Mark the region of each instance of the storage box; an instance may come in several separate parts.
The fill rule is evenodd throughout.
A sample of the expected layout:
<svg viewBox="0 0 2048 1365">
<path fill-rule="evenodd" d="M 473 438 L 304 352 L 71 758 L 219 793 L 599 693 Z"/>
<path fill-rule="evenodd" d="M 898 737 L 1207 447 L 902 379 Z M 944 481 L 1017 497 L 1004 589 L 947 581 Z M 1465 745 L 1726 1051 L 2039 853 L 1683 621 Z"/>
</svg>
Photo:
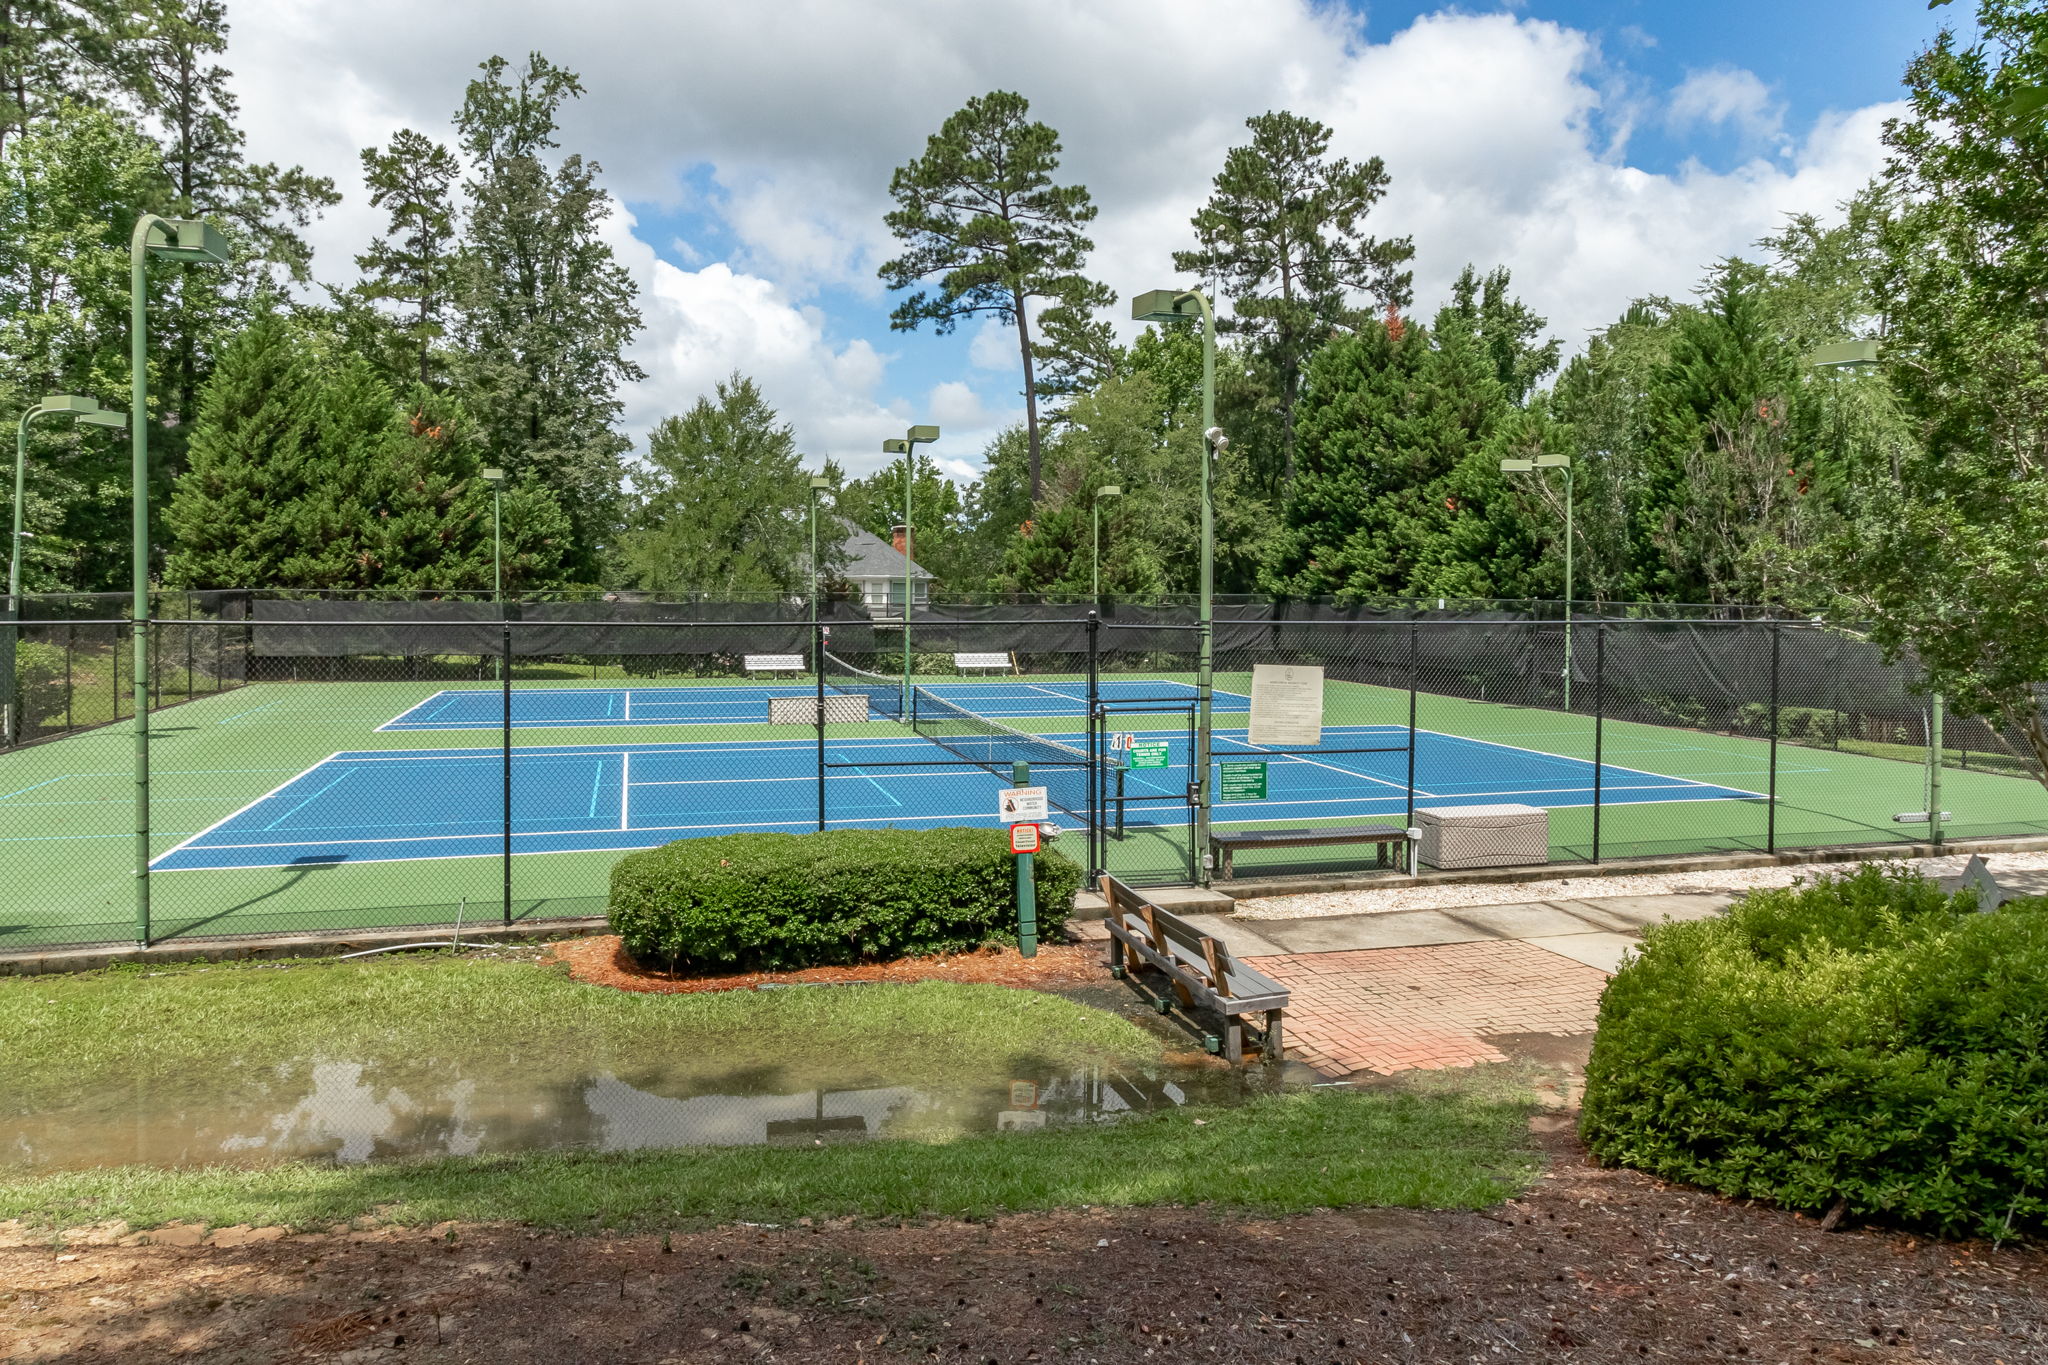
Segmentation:
<svg viewBox="0 0 2048 1365">
<path fill-rule="evenodd" d="M 1546 863 L 1549 859 L 1548 811 L 1519 803 L 1486 805 L 1422 808 L 1414 813 L 1421 834 L 1418 851 L 1421 863 L 1447 870 Z"/>
</svg>

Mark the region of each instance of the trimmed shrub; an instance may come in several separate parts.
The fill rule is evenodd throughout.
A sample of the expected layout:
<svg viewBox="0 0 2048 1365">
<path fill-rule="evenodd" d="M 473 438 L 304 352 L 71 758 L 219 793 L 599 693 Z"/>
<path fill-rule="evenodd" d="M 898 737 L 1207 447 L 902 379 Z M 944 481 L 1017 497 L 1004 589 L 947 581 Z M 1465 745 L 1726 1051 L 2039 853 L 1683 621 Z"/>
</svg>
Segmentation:
<svg viewBox="0 0 2048 1365">
<path fill-rule="evenodd" d="M 1015 868 L 1005 829 L 943 828 L 930 830 L 844 829 L 802 834 L 750 833 L 684 840 L 622 858 L 612 872 L 609 918 L 628 952 L 639 959 L 693 971 L 789 969 L 970 949 L 1015 932 Z M 1054 938 L 1069 914 L 1082 871 L 1071 859 L 1048 848 L 1033 859 L 1039 935 Z"/>
<path fill-rule="evenodd" d="M 1840 1203 L 1853 1215 L 1951 1235 L 2016 1236 L 2048 1228 L 2048 899 L 2015 900 L 1991 914 L 1976 914 L 1974 892 L 1947 895 L 1914 872 L 1873 866 L 1806 885 L 1748 893 L 1723 918 L 1651 928 L 1639 956 L 1616 975 L 1604 994 L 1588 1074 L 1581 1132 L 1596 1158 L 1739 1196 L 1815 1211 Z"/>
</svg>

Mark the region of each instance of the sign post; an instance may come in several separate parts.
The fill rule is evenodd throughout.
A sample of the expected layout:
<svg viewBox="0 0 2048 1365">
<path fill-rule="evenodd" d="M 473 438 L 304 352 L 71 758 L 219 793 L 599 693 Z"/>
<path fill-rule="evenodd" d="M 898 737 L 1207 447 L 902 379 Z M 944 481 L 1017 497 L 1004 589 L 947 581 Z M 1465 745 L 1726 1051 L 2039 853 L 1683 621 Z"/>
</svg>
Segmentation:
<svg viewBox="0 0 2048 1365">
<path fill-rule="evenodd" d="M 1030 787 L 1029 763 L 1019 760 L 1013 764 L 1013 787 L 1005 793 L 1001 804 L 1006 817 L 1015 821 L 1011 829 L 1011 846 L 1016 859 L 1019 954 L 1028 959 L 1036 956 L 1037 938 L 1034 873 L 1034 854 L 1039 842 L 1037 820 L 1047 818 L 1046 789 Z"/>
</svg>

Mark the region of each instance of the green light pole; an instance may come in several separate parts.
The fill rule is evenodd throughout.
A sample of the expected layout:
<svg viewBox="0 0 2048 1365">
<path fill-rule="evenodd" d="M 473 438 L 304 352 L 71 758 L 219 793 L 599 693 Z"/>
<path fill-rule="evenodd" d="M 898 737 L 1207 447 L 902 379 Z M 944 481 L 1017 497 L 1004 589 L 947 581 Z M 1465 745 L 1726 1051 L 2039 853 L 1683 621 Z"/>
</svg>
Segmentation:
<svg viewBox="0 0 2048 1365">
<path fill-rule="evenodd" d="M 17 457 L 14 471 L 8 587 L 8 625 L 4 658 L 0 658 L 0 694 L 4 694 L 4 725 L 0 725 L 0 735 L 9 746 L 20 741 L 14 662 L 21 608 L 21 579 L 24 542 L 32 536 L 24 529 L 25 473 L 29 424 L 37 417 L 49 414 L 71 415 L 84 424 L 118 428 L 127 426 L 126 414 L 103 408 L 94 398 L 70 395 L 49 395 L 22 414 L 17 427 Z"/>
<path fill-rule="evenodd" d="M 492 467 L 480 470 L 480 477 L 491 485 L 493 493 L 493 514 L 494 604 L 499 605 L 501 621 L 503 617 L 502 510 L 502 488 L 507 476 L 505 469 Z M 504 677 L 505 662 L 502 655 L 494 660 L 494 677 Z"/>
<path fill-rule="evenodd" d="M 809 477 L 809 499 L 811 546 L 809 566 L 810 588 L 809 592 L 811 625 L 815 628 L 818 621 L 818 604 L 820 577 L 819 562 L 819 508 L 821 499 L 829 493 L 831 482 L 826 476 L 814 475 Z M 822 659 L 815 661 L 822 671 Z"/>
<path fill-rule="evenodd" d="M 1100 583 L 1100 562 L 1101 554 L 1100 521 L 1101 501 L 1106 498 L 1121 497 L 1123 493 L 1121 486 L 1110 485 L 1097 489 L 1092 510 L 1093 524 L 1092 559 L 1091 563 L 1093 596 L 1099 609 L 1101 596 Z"/>
<path fill-rule="evenodd" d="M 912 718 L 911 688 L 912 666 L 911 613 L 913 599 L 912 491 L 914 486 L 914 458 L 916 445 L 936 442 L 941 430 L 935 425 L 918 425 L 908 428 L 905 438 L 883 441 L 884 453 L 900 454 L 904 457 L 905 480 L 903 520 L 904 531 L 903 673 L 902 696 L 902 719 L 907 724 Z"/>
<path fill-rule="evenodd" d="M 1563 469 L 1565 478 L 1565 619 L 1563 686 L 1565 710 L 1570 710 L 1572 703 L 1572 628 L 1574 616 L 1574 548 L 1573 514 L 1574 494 L 1573 462 L 1571 456 L 1546 454 L 1532 458 L 1510 458 L 1499 461 L 1502 472 L 1524 472 Z"/>
<path fill-rule="evenodd" d="M 135 829 L 137 942 L 146 947 L 151 939 L 150 901 L 149 698 L 149 532 L 148 479 L 147 266 L 150 255 L 185 263 L 227 263 L 231 256 L 226 238 L 211 224 L 192 220 L 169 220 L 147 213 L 137 220 L 131 238 L 131 404 L 130 411 L 132 502 L 133 679 L 136 796 Z"/>
<path fill-rule="evenodd" d="M 1201 531 L 1199 616 L 1198 711 L 1195 764 L 1196 835 L 1201 884 L 1208 885 L 1213 858 L 1210 843 L 1212 797 L 1211 768 L 1213 687 L 1213 617 L 1214 517 L 1212 465 L 1216 454 L 1227 447 L 1227 438 L 1215 422 L 1215 323 L 1211 301 L 1199 290 L 1153 290 L 1132 299 L 1132 319 L 1145 323 L 1201 317 L 1203 350 L 1202 406 L 1203 446 L 1200 476 Z"/>
</svg>

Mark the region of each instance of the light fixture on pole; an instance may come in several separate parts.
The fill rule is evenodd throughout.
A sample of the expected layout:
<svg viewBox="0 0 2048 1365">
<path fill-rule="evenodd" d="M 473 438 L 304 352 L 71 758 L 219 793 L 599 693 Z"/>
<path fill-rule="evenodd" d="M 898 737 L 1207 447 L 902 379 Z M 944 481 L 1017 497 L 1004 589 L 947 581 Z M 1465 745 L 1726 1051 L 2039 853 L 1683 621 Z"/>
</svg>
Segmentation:
<svg viewBox="0 0 2048 1365">
<path fill-rule="evenodd" d="M 1545 454 L 1530 458 L 1510 458 L 1499 461 L 1502 472 L 1537 472 L 1553 469 L 1562 469 L 1565 477 L 1565 618 L 1563 688 L 1565 709 L 1570 711 L 1572 703 L 1572 628 L 1574 616 L 1574 544 L 1573 515 L 1574 491 L 1573 461 L 1569 455 Z"/>
<path fill-rule="evenodd" d="M 135 833 L 137 942 L 147 947 L 152 937 L 150 920 L 149 671 L 150 634 L 148 505 L 147 266 L 150 255 L 182 263 L 228 263 L 232 258 L 226 238 L 213 225 L 197 220 L 169 220 L 147 213 L 137 220 L 130 242 L 131 284 L 131 403 L 130 410 L 132 502 L 133 679 L 136 795 Z"/>
<path fill-rule="evenodd" d="M 95 398 L 73 395 L 48 395 L 22 414 L 17 427 L 17 456 L 14 470 L 9 571 L 7 584 L 8 618 L 4 655 L 0 660 L 0 701 L 4 701 L 4 717 L 0 717 L 0 741 L 10 746 L 20 742 L 21 712 L 16 695 L 15 660 L 21 605 L 21 582 L 24 542 L 34 537 L 24 529 L 25 475 L 29 423 L 44 415 L 69 415 L 82 424 L 118 428 L 128 425 L 125 413 L 103 408 Z"/>
<path fill-rule="evenodd" d="M 1156 322 L 1201 319 L 1203 344 L 1202 395 L 1203 455 L 1200 474 L 1200 540 L 1198 698 L 1194 791 L 1196 822 L 1195 838 L 1201 883 L 1207 885 L 1213 858 L 1210 841 L 1212 799 L 1211 770 L 1213 695 L 1213 606 L 1214 550 L 1213 459 L 1229 442 L 1215 421 L 1215 322 L 1212 304 L 1200 290 L 1152 290 L 1133 297 L 1131 317 L 1138 322 Z"/>
<path fill-rule="evenodd" d="M 941 431 L 936 425 L 917 425 L 908 428 L 905 438 L 885 440 L 882 447 L 885 453 L 901 454 L 904 460 L 903 553 L 904 560 L 902 720 L 908 724 L 912 717 L 911 679 L 912 672 L 911 612 L 913 600 L 913 563 L 912 496 L 915 469 L 914 458 L 916 445 L 936 442 Z"/>
<path fill-rule="evenodd" d="M 1100 506 L 1102 499 L 1122 496 L 1123 488 L 1117 485 L 1109 485 L 1097 489 L 1092 509 L 1093 519 L 1092 582 L 1093 596 L 1100 608 L 1100 563 L 1101 553 L 1100 530 Z"/>
</svg>

